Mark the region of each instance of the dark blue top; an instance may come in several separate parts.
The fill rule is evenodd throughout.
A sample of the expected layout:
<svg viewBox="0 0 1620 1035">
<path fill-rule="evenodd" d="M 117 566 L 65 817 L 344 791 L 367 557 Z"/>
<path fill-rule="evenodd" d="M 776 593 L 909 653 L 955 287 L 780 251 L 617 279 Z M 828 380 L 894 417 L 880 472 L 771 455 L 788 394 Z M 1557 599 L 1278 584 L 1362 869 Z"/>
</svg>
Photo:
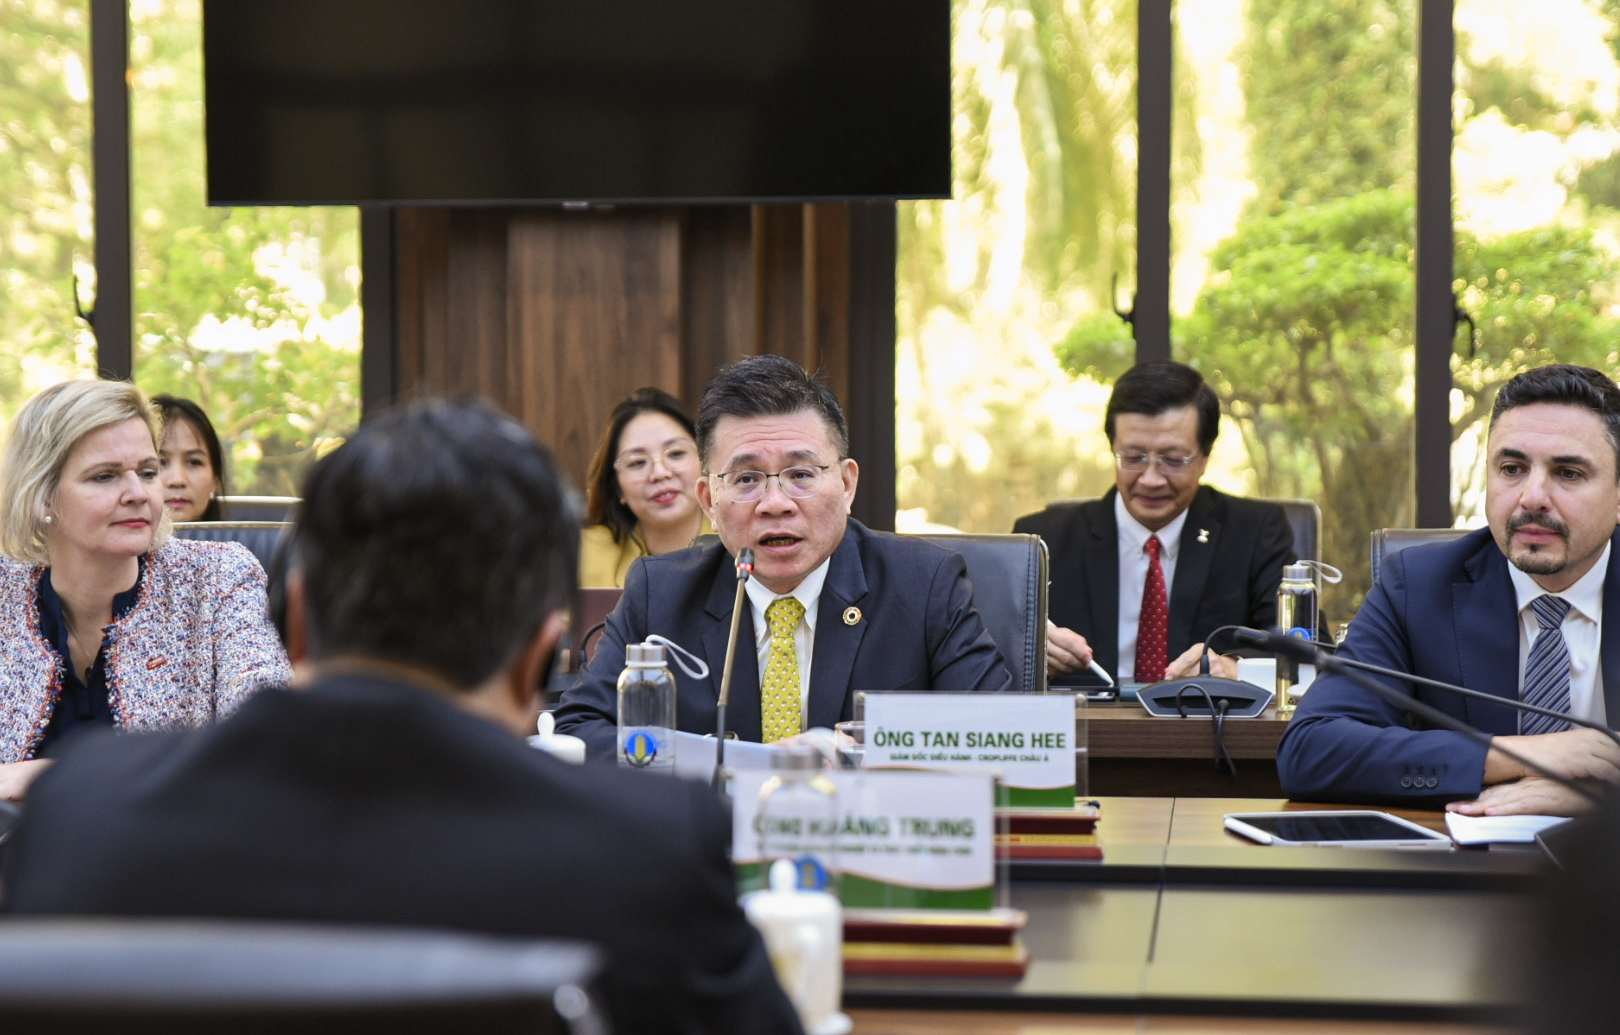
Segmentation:
<svg viewBox="0 0 1620 1035">
<path fill-rule="evenodd" d="M 51 757 L 63 742 L 82 729 L 113 724 L 106 679 L 107 633 L 113 626 L 106 627 L 92 667 L 87 674 L 75 671 L 68 638 L 69 628 L 60 599 L 52 584 L 48 567 L 38 582 L 37 605 L 42 636 L 60 658 L 62 675 L 60 693 L 35 755 L 40 758 Z M 113 603 L 114 623 L 130 610 L 138 599 L 144 573 L 144 555 L 138 558 L 139 569 L 135 584 L 128 590 L 115 595 Z"/>
</svg>

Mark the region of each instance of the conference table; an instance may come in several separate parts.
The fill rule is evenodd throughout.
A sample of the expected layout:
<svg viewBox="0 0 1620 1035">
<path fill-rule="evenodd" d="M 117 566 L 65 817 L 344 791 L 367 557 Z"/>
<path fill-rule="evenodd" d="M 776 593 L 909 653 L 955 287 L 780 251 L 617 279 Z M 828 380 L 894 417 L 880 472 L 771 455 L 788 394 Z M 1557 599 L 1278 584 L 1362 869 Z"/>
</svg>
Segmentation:
<svg viewBox="0 0 1620 1035">
<path fill-rule="evenodd" d="M 1022 937 L 1032 959 L 1022 979 L 857 977 L 846 980 L 845 1003 L 858 1033 L 896 1035 L 974 1032 L 1062 1035 L 1140 1031 L 1200 1035 L 1205 1032 L 1452 1033 L 1498 1031 L 1525 997 L 1513 951 L 1528 920 L 1527 896 L 1549 864 L 1530 847 L 1428 851 L 1257 846 L 1222 829 L 1228 812 L 1324 808 L 1279 799 L 1103 797 L 1097 833 L 1104 859 L 1080 861 L 1030 860 L 1011 864 L 1010 903 L 1029 915 Z M 1442 813 L 1387 809 L 1431 828 L 1444 829 Z"/>
</svg>

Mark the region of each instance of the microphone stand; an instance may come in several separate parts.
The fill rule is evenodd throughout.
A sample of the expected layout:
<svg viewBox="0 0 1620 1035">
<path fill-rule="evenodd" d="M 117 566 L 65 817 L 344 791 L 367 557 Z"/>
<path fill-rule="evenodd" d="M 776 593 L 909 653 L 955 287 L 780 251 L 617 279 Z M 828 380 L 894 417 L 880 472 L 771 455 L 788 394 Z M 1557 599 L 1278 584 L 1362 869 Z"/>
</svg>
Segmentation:
<svg viewBox="0 0 1620 1035">
<path fill-rule="evenodd" d="M 1314 656 L 1312 660 L 1319 672 L 1332 672 L 1343 676 L 1365 689 L 1396 705 L 1448 730 L 1458 733 L 1489 750 L 1495 750 L 1511 760 L 1573 791 L 1595 805 L 1604 805 L 1606 798 L 1575 781 L 1563 777 L 1517 752 L 1492 743 L 1493 737 L 1408 694 L 1403 693 L 1377 681 L 1348 661 L 1320 649 L 1310 642 L 1289 637 L 1302 646 L 1309 647 Z M 1479 694 L 1500 704 L 1504 699 L 1493 695 Z M 1526 710 L 1547 711 L 1531 706 L 1524 706 Z M 1409 678 L 1397 672 L 1389 674 Z"/>
<path fill-rule="evenodd" d="M 733 672 L 741 614 L 743 610 L 747 581 L 753 570 L 754 554 L 752 548 L 743 548 L 736 557 L 736 574 L 737 582 L 733 612 L 717 702 L 716 758 L 712 782 L 713 789 L 719 795 L 724 795 L 724 752 L 727 729 L 726 712 Z"/>
</svg>

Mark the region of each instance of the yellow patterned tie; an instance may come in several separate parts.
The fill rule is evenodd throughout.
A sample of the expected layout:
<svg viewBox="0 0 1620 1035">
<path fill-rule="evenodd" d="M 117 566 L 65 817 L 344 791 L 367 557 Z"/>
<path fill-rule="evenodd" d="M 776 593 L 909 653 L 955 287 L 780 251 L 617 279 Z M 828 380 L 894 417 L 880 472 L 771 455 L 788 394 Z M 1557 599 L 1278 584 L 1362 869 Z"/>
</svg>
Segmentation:
<svg viewBox="0 0 1620 1035">
<path fill-rule="evenodd" d="M 785 597 L 772 602 L 764 611 L 770 634 L 770 646 L 761 689 L 762 719 L 762 739 L 766 744 L 802 732 L 800 678 L 794 633 L 805 612 L 804 606 L 795 598 Z"/>
</svg>

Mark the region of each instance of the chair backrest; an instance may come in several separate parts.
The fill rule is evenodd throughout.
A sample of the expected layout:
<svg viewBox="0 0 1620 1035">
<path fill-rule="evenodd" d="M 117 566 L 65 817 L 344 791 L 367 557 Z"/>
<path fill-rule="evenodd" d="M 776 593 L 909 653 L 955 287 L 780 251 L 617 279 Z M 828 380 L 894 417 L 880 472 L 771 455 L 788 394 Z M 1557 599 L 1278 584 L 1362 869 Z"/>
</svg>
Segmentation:
<svg viewBox="0 0 1620 1035">
<path fill-rule="evenodd" d="M 292 521 L 294 510 L 301 501 L 300 497 L 266 496 L 228 496 L 219 497 L 224 519 L 234 521 Z"/>
<path fill-rule="evenodd" d="M 450 1032 L 568 1033 L 591 1035 L 607 1031 L 595 984 L 602 969 L 599 951 L 578 942 L 517 939 L 426 930 L 249 921 L 19 918 L 0 922 L 0 1029 L 11 1035 L 75 1032 L 195 1033 Z"/>
<path fill-rule="evenodd" d="M 1370 558 L 1372 583 L 1377 584 L 1385 559 L 1410 547 L 1427 543 L 1446 542 L 1465 536 L 1471 530 L 1450 528 L 1384 528 L 1372 531 L 1370 539 Z"/>
<path fill-rule="evenodd" d="M 216 521 L 177 523 L 173 526 L 175 537 L 194 540 L 241 543 L 253 553 L 267 572 L 271 570 L 277 543 L 291 523 L 280 521 Z"/>
<path fill-rule="evenodd" d="M 1040 536 L 1025 534 L 931 533 L 918 536 L 962 554 L 974 592 L 975 605 L 989 633 L 1012 671 L 1014 691 L 1046 691 L 1046 631 L 1048 608 L 1048 551 Z"/>
</svg>

